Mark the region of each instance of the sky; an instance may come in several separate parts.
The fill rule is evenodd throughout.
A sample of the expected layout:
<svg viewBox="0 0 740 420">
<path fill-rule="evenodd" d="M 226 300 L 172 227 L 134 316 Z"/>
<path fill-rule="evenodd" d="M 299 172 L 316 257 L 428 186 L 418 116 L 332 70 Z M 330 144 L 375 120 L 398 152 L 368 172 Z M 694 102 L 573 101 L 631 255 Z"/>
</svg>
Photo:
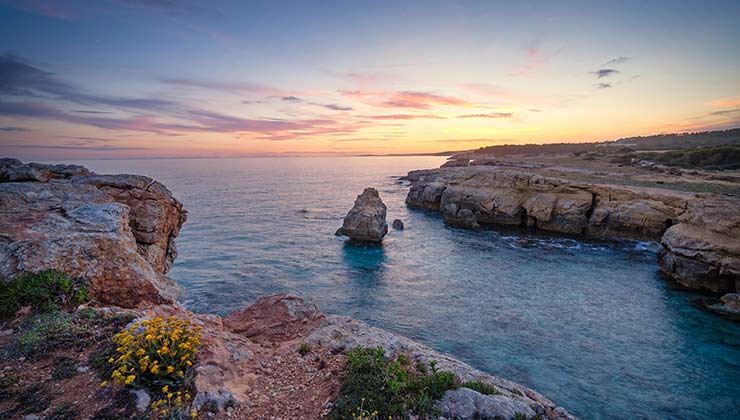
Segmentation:
<svg viewBox="0 0 740 420">
<path fill-rule="evenodd" d="M 599 141 L 638 135 L 734 128 L 740 124 L 740 1 L 505 1 L 287 1 L 67 0 L 0 0 L 0 155 L 39 160 L 69 159 L 388 154 L 423 153 L 468 149 L 497 144 Z"/>
</svg>

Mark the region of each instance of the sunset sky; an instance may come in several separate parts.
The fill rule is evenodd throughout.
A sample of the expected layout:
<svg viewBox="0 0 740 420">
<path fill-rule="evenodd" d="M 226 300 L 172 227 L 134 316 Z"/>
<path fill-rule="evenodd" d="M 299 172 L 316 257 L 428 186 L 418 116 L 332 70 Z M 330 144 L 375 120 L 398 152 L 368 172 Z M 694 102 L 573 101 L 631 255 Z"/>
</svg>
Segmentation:
<svg viewBox="0 0 740 420">
<path fill-rule="evenodd" d="M 604 140 L 635 135 L 740 127 L 740 1 L 531 2 L 457 1 L 224 2 L 157 0 L 43 1 L 0 0 L 0 155 L 32 159 L 241 156 L 282 154 L 313 155 L 406 153 L 469 149 L 491 144 Z"/>
</svg>

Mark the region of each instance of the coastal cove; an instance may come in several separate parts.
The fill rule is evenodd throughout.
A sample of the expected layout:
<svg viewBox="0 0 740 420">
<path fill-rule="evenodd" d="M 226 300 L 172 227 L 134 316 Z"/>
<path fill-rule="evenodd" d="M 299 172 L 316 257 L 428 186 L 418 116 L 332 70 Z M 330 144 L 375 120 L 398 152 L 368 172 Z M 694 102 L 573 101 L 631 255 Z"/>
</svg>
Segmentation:
<svg viewBox="0 0 740 420">
<path fill-rule="evenodd" d="M 316 299 L 324 312 L 350 316 L 410 337 L 455 356 L 480 369 L 532 387 L 580 418 L 720 418 L 740 414 L 734 390 L 740 389 L 740 326 L 690 305 L 698 295 L 675 290 L 658 272 L 656 260 L 657 245 L 647 242 L 588 239 L 513 229 L 464 230 L 446 226 L 439 215 L 407 208 L 404 201 L 409 188 L 397 179 L 413 169 L 438 167 L 445 159 L 437 157 L 369 157 L 361 158 L 279 158 L 97 161 L 77 162 L 100 174 L 132 173 L 150 176 L 166 185 L 190 213 L 177 239 L 179 255 L 169 275 L 185 288 L 184 305 L 197 312 L 228 313 L 266 294 L 286 292 Z M 402 218 L 407 229 L 390 232 L 381 246 L 355 246 L 333 235 L 357 193 L 367 186 L 375 186 L 388 207 L 388 219 Z"/>
</svg>

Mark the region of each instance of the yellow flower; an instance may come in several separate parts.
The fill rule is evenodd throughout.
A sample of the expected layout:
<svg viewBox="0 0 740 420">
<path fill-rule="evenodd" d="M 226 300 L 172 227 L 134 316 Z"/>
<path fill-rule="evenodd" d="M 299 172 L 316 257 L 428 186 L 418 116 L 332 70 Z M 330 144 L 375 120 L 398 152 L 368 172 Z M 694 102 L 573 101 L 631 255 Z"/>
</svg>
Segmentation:
<svg viewBox="0 0 740 420">
<path fill-rule="evenodd" d="M 107 386 L 108 384 L 108 382 L 106 381 L 102 381 L 99 386 L 100 387 L 102 388 Z"/>
<path fill-rule="evenodd" d="M 169 389 L 169 387 L 170 386 L 166 385 L 162 387 L 162 392 L 167 393 Z"/>
<path fill-rule="evenodd" d="M 130 375 L 126 377 L 125 384 L 128 384 L 126 385 L 133 383 L 136 378 L 136 376 L 134 375 Z"/>
</svg>

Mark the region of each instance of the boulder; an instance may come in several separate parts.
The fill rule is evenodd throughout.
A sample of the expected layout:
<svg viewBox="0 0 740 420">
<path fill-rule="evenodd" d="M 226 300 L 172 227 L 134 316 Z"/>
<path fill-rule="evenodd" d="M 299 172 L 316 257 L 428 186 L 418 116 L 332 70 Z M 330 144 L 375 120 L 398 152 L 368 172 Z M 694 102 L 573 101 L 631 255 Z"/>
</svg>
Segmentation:
<svg viewBox="0 0 740 420">
<path fill-rule="evenodd" d="M 452 419 L 467 420 L 479 419 L 484 420 L 514 420 L 517 414 L 524 415 L 528 418 L 533 418 L 536 414 L 529 405 L 519 400 L 498 395 L 484 395 L 467 388 L 458 388 L 458 389 L 447 391 L 440 400 L 436 402 L 435 406 L 443 417 Z"/>
<path fill-rule="evenodd" d="M 368 242 L 380 242 L 387 233 L 388 227 L 386 220 L 386 207 L 375 188 L 367 188 L 356 198 L 353 208 L 349 211 L 344 220 L 341 230 L 342 234 L 354 240 Z"/>
<path fill-rule="evenodd" d="M 395 219 L 392 223 L 392 225 L 393 229 L 398 230 L 402 230 L 404 229 L 404 225 L 403 221 L 399 219 Z"/>
<path fill-rule="evenodd" d="M 243 335 L 255 341 L 286 341 L 294 338 L 307 328 L 308 324 L 317 325 L 322 317 L 317 304 L 313 301 L 285 294 L 277 294 L 260 297 L 253 305 L 230 313 L 223 320 L 224 326 L 232 332 Z"/>
<path fill-rule="evenodd" d="M 110 184 L 118 184 L 127 188 L 106 188 L 96 175 L 79 166 L 65 165 L 18 164 L 15 160 L 5 159 L 0 162 L 0 170 L 7 176 L 9 168 L 15 171 L 29 171 L 44 174 L 43 179 L 0 183 L 0 260 L 0 281 L 28 272 L 36 272 L 51 268 L 62 270 L 71 276 L 84 278 L 90 282 L 91 298 L 99 303 L 130 308 L 154 304 L 175 302 L 180 293 L 180 288 L 164 275 L 175 256 L 174 239 L 186 217 L 186 213 L 165 187 L 150 178 L 130 176 L 106 176 Z"/>
</svg>

